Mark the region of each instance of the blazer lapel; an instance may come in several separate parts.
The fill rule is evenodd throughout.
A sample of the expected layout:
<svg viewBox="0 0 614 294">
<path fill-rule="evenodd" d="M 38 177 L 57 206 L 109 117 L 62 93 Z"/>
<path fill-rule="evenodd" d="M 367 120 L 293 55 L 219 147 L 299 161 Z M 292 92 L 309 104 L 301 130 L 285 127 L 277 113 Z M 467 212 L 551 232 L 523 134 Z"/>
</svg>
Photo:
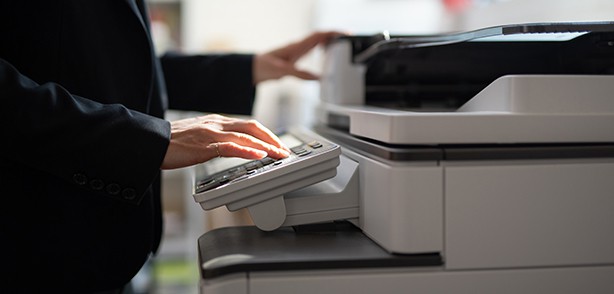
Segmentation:
<svg viewBox="0 0 614 294">
<path fill-rule="evenodd" d="M 130 8 L 138 19 L 142 26 L 145 31 L 148 31 L 147 28 L 145 20 L 144 21 L 143 16 L 136 2 L 136 0 L 125 0 L 125 1 Z"/>
</svg>

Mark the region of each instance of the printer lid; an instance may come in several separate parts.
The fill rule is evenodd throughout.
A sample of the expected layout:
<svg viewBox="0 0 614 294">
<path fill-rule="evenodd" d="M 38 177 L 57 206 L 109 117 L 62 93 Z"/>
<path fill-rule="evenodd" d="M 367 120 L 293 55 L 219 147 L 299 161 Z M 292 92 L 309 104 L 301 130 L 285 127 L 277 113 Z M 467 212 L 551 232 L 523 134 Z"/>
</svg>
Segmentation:
<svg viewBox="0 0 614 294">
<path fill-rule="evenodd" d="M 614 22 L 571 23 L 553 23 L 523 24 L 493 27 L 467 32 L 419 36 L 390 36 L 388 40 L 380 36 L 348 36 L 340 40 L 351 44 L 351 67 L 364 69 L 364 80 L 354 82 L 363 85 L 364 104 L 413 111 L 423 111 L 429 109 L 456 110 L 497 79 L 507 75 L 614 75 Z M 340 84 L 336 87 L 347 87 L 352 85 Z"/>
<path fill-rule="evenodd" d="M 495 26 L 469 31 L 430 35 L 423 35 L 391 37 L 388 33 L 384 32 L 381 37 L 383 39 L 373 44 L 366 49 L 355 56 L 354 61 L 361 63 L 366 62 L 373 57 L 383 52 L 390 50 L 399 50 L 412 48 L 434 46 L 471 41 L 565 41 L 590 32 L 614 32 L 614 22 L 561 22 L 557 23 L 532 23 Z"/>
</svg>

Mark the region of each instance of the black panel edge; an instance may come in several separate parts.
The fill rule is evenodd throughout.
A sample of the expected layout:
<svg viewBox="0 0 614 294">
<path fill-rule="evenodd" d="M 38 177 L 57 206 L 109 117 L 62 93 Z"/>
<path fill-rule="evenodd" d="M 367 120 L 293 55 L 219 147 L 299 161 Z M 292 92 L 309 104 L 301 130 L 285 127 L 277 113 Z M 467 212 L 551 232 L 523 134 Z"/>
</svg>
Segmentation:
<svg viewBox="0 0 614 294">
<path fill-rule="evenodd" d="M 444 146 L 445 160 L 451 161 L 472 160 L 525 160 L 548 159 L 577 159 L 600 158 L 614 158 L 614 144 L 608 143 L 596 143 L 592 144 L 544 144 L 540 145 L 536 144 L 504 145 L 466 146 Z"/>
<path fill-rule="evenodd" d="M 430 145 L 415 145 L 389 144 L 366 138 L 362 138 L 349 134 L 349 131 L 333 128 L 322 125 L 316 125 L 313 130 L 321 135 L 339 143 L 343 147 L 344 145 L 387 160 L 400 161 L 443 160 L 454 161 L 471 160 L 475 161 L 484 160 L 530 160 L 549 159 L 614 158 L 614 143 L 608 142 L 582 143 L 537 143 L 501 144 L 452 144 Z"/>
<path fill-rule="evenodd" d="M 444 159 L 444 155 L 442 149 L 437 147 L 415 145 L 411 146 L 396 146 L 379 142 L 365 138 L 360 138 L 353 136 L 346 132 L 324 126 L 319 125 L 314 127 L 315 132 L 343 146 L 343 144 L 387 160 L 400 161 L 435 161 Z"/>
</svg>

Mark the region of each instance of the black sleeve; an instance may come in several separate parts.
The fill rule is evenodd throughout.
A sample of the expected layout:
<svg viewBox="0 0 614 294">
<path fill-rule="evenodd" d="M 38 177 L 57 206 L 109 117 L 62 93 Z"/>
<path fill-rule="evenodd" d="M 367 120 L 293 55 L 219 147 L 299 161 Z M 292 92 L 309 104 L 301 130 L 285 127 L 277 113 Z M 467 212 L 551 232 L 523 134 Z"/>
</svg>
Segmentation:
<svg viewBox="0 0 614 294">
<path fill-rule="evenodd" d="M 145 192 L 159 173 L 161 164 L 170 140 L 170 125 L 167 121 L 128 109 L 120 104 L 102 104 L 70 93 L 58 84 L 48 83 L 40 85 L 20 73 L 11 64 L 0 58 L 0 99 L 3 105 L 1 114 L 2 123 L 5 127 L 3 158 L 55 175 L 74 185 L 74 175 L 82 173 L 93 175 L 106 181 L 120 183 L 124 186 L 133 187 L 137 195 Z"/>
<path fill-rule="evenodd" d="M 253 55 L 241 54 L 195 55 L 184 55 L 173 53 L 166 53 L 161 59 L 169 100 L 169 108 L 177 110 L 189 110 L 229 114 L 251 115 L 255 93 L 255 87 L 253 83 L 252 69 Z"/>
</svg>

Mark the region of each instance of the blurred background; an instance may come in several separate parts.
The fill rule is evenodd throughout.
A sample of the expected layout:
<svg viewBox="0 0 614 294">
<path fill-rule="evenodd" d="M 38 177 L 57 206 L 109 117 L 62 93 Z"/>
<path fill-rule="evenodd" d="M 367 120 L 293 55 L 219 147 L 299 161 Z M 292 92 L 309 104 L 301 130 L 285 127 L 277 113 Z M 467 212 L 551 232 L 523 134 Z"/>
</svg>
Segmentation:
<svg viewBox="0 0 614 294">
<path fill-rule="evenodd" d="M 374 34 L 387 31 L 391 34 L 430 34 L 469 30 L 498 25 L 529 22 L 580 21 L 614 20 L 614 1 L 610 0 L 362 0 L 261 0 L 257 1 L 239 0 L 148 0 L 154 40 L 158 55 L 171 50 L 188 53 L 211 53 L 228 52 L 255 53 L 264 52 L 300 39 L 315 30 L 337 30 L 355 34 Z M 225 226 L 250 224 L 249 217 L 242 211 L 231 213 L 222 208 L 204 212 L 191 196 L 192 170 L 187 168 L 163 172 L 163 198 L 165 210 L 165 234 L 160 252 L 135 279 L 134 290 L 138 293 L 198 293 L 198 269 L 197 238 L 209 230 Z M 269 128 L 279 130 L 288 125 L 312 125 L 313 112 L 319 98 L 319 82 L 300 80 L 288 77 L 277 81 L 266 82 L 258 86 L 253 116 Z M 301 67 L 318 72 L 322 61 L 322 52 L 319 48 L 298 62 Z M 170 120 L 196 114 L 171 111 L 166 116 Z"/>
</svg>

